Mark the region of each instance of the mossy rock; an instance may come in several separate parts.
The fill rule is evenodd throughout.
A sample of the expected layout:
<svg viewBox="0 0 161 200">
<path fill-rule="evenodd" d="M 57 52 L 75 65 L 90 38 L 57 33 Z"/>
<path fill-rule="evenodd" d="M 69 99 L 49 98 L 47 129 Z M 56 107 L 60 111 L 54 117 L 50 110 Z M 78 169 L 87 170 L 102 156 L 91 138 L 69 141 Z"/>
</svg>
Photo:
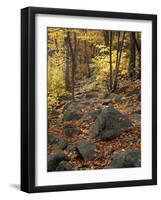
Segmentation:
<svg viewBox="0 0 161 200">
<path fill-rule="evenodd" d="M 64 112 L 64 120 L 66 121 L 75 120 L 79 120 L 81 117 L 81 113 L 79 112 L 79 108 L 77 104 L 75 103 L 73 103 L 69 105 Z"/>
</svg>

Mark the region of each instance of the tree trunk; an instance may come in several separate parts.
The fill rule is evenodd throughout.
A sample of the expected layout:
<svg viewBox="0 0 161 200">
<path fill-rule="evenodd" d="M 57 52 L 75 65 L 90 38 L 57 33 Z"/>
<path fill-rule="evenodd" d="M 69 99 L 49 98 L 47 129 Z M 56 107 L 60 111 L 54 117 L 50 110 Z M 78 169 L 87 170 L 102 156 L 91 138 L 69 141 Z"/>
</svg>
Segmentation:
<svg viewBox="0 0 161 200">
<path fill-rule="evenodd" d="M 104 30 L 106 31 L 102 32 L 104 33 L 104 36 L 105 46 L 109 46 L 109 31 Z"/>
<path fill-rule="evenodd" d="M 123 32 L 122 41 L 121 40 L 121 45 L 119 45 L 119 40 L 120 34 L 118 33 L 119 34 L 118 37 L 118 41 L 117 54 L 116 67 L 116 71 L 114 83 L 114 90 L 116 90 L 117 86 L 117 82 L 118 78 L 117 80 L 120 65 L 121 58 L 123 46 L 124 45 L 125 33 L 126 32 Z M 118 52 L 119 50 L 119 54 Z"/>
<path fill-rule="evenodd" d="M 112 81 L 113 83 L 112 77 L 113 79 L 112 74 L 112 38 L 113 40 L 112 35 L 112 31 L 110 31 L 110 75 L 109 88 L 110 93 L 111 92 L 113 88 L 112 87 Z"/>
<path fill-rule="evenodd" d="M 84 40 L 84 44 L 85 54 L 85 61 L 87 68 L 87 77 L 90 77 L 90 71 L 89 62 L 87 48 L 87 40 Z"/>
<path fill-rule="evenodd" d="M 64 71 L 65 85 L 67 91 L 69 91 L 70 86 L 69 75 L 69 50 L 68 39 L 66 38 L 64 38 Z"/>
<path fill-rule="evenodd" d="M 130 77 L 133 81 L 135 77 L 135 33 L 133 32 L 131 33 L 130 34 L 130 50 L 129 65 L 128 69 L 129 79 Z"/>
<path fill-rule="evenodd" d="M 118 64 L 119 57 L 120 45 L 120 32 L 118 32 L 117 45 L 117 54 L 115 66 L 115 74 L 114 87 L 113 85 L 115 91 L 117 83 L 118 67 L 119 67 Z"/>
<path fill-rule="evenodd" d="M 138 65 L 139 71 L 139 78 L 141 78 L 141 45 L 138 41 L 137 43 L 137 40 L 135 36 L 134 39 L 137 51 L 138 51 L 139 63 L 139 67 Z"/>
<path fill-rule="evenodd" d="M 77 44 L 76 36 L 76 32 L 74 32 L 74 47 L 72 48 L 71 40 L 70 35 L 70 34 L 68 31 L 67 34 L 69 46 L 71 53 L 72 67 L 72 98 L 74 102 L 74 94 L 75 80 L 75 72 L 77 64 L 77 57 L 76 59 L 77 55 L 77 46 L 76 42 Z"/>
</svg>

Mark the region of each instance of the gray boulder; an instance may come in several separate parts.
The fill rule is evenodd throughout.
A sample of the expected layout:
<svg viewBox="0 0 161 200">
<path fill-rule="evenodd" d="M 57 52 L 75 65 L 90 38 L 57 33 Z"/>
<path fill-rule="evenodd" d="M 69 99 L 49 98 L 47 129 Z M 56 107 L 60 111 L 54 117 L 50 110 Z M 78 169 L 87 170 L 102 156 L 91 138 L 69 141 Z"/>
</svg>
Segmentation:
<svg viewBox="0 0 161 200">
<path fill-rule="evenodd" d="M 84 94 L 85 98 L 88 98 L 86 99 L 90 98 L 88 99 L 95 97 L 95 92 L 88 91 L 90 92 L 87 92 Z"/>
<path fill-rule="evenodd" d="M 62 138 L 59 138 L 53 135 L 48 135 L 48 144 L 52 145 L 57 149 L 65 149 L 67 147 L 68 143 L 68 141 Z"/>
<path fill-rule="evenodd" d="M 85 160 L 92 160 L 95 156 L 95 150 L 96 148 L 94 144 L 84 139 L 80 141 L 77 143 L 77 149 L 81 157 Z"/>
<path fill-rule="evenodd" d="M 64 161 L 64 160 L 60 162 L 56 168 L 56 171 L 68 171 L 72 170 L 72 166 L 68 161 Z"/>
<path fill-rule="evenodd" d="M 96 109 L 92 110 L 89 114 L 90 114 L 92 118 L 97 118 L 97 116 L 101 113 L 101 109 Z"/>
<path fill-rule="evenodd" d="M 92 138 L 106 140 L 110 140 L 115 138 L 119 136 L 125 130 L 131 125 L 130 120 L 125 118 L 120 112 L 112 107 L 108 107 L 108 108 L 103 109 L 99 116 L 97 118 L 93 125 L 91 126 L 90 131 L 90 137 Z"/>
<path fill-rule="evenodd" d="M 63 150 L 64 149 L 68 146 L 68 141 L 62 138 L 60 139 L 59 140 L 57 144 L 59 147 L 59 148 Z"/>
<path fill-rule="evenodd" d="M 128 150 L 126 151 L 117 153 L 112 156 L 112 162 L 110 166 L 110 168 L 125 168 L 136 167 L 140 167 L 141 165 L 141 152 L 138 150 Z"/>
<path fill-rule="evenodd" d="M 65 110 L 64 113 L 64 120 L 66 121 L 75 120 L 79 120 L 81 117 L 81 113 L 79 111 L 78 105 L 75 103 L 70 104 Z"/>
<path fill-rule="evenodd" d="M 60 162 L 64 160 L 67 161 L 70 159 L 64 154 L 65 153 L 61 151 L 59 152 L 52 153 L 48 155 L 48 171 L 52 171 L 56 170 L 57 167 Z"/>
<path fill-rule="evenodd" d="M 70 156 L 71 160 L 79 158 L 78 159 L 80 158 L 80 153 L 78 151 L 76 143 L 72 143 L 67 146 L 67 151 L 70 152 L 71 158 Z"/>
<path fill-rule="evenodd" d="M 80 121 L 82 123 L 86 121 L 88 121 L 92 119 L 94 119 L 94 121 L 101 112 L 101 109 L 95 109 L 89 112 L 84 114 Z"/>
<path fill-rule="evenodd" d="M 72 143 L 70 143 L 69 145 L 68 143 L 67 150 L 70 151 L 76 151 L 77 149 L 76 144 Z"/>
<path fill-rule="evenodd" d="M 77 126 L 70 124 L 68 124 L 64 126 L 64 133 L 67 137 L 68 136 L 78 135 L 80 132 L 79 128 Z"/>
<path fill-rule="evenodd" d="M 54 135 L 48 135 L 48 144 L 57 144 L 58 140 L 58 138 Z"/>
</svg>

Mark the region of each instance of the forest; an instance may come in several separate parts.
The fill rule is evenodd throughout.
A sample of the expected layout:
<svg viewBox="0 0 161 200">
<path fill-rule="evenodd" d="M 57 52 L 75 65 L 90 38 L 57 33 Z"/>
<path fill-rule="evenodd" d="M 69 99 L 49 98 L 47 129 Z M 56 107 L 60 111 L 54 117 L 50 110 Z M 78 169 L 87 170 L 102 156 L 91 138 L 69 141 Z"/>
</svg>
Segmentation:
<svg viewBox="0 0 161 200">
<path fill-rule="evenodd" d="M 119 168 L 137 167 L 141 167 L 141 70 L 141 32 L 132 32 L 112 30 L 70 29 L 72 28 L 58 28 L 48 27 L 47 32 L 48 86 L 48 137 L 47 150 L 48 154 L 47 167 L 48 172 L 53 171 L 83 170 Z"/>
</svg>

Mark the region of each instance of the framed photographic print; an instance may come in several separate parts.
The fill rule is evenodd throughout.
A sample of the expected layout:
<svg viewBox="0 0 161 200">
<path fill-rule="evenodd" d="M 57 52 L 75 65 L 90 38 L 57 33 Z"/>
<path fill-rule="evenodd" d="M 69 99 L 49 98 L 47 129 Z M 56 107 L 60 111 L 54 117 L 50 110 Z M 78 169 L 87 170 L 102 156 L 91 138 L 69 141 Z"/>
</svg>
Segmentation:
<svg viewBox="0 0 161 200">
<path fill-rule="evenodd" d="M 38 192 L 90 189 L 129 186 L 152 185 L 157 184 L 157 19 L 157 15 L 107 12 L 82 10 L 28 7 L 21 10 L 21 190 L 29 193 Z"/>
</svg>

